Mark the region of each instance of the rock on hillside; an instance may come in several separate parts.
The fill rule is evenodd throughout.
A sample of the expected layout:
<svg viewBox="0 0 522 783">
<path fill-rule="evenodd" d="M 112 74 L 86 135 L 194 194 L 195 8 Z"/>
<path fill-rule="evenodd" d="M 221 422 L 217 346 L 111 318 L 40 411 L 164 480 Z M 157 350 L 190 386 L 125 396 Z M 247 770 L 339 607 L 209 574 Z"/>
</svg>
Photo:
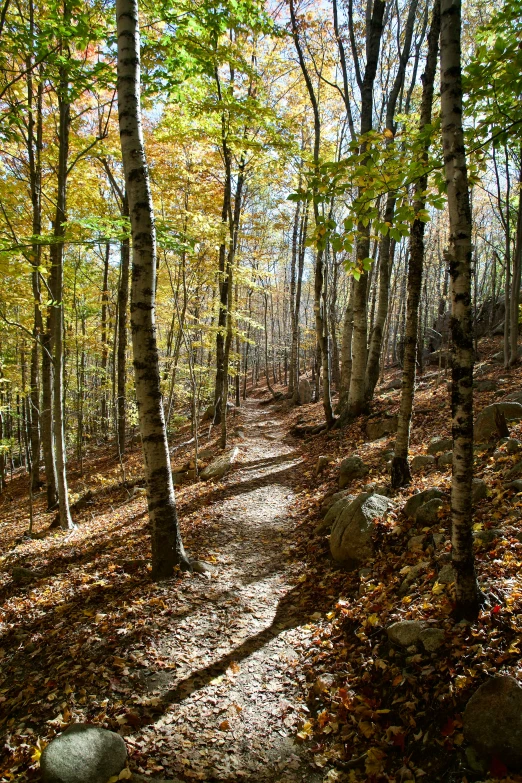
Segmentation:
<svg viewBox="0 0 522 783">
<path fill-rule="evenodd" d="M 465 737 L 482 756 L 489 760 L 495 757 L 508 766 L 515 768 L 522 768 L 522 688 L 514 678 L 509 676 L 499 676 L 491 678 L 481 685 L 469 700 L 463 715 L 463 727 Z"/>
<path fill-rule="evenodd" d="M 518 402 L 498 402 L 490 405 L 483 409 L 477 416 L 474 426 L 474 439 L 476 443 L 485 443 L 504 434 L 498 431 L 498 417 L 504 417 L 506 421 L 522 419 L 522 405 Z"/>
<path fill-rule="evenodd" d="M 372 556 L 373 552 L 372 534 L 374 529 L 376 520 L 382 518 L 388 509 L 390 502 L 388 498 L 377 494 L 361 493 L 357 498 L 347 505 L 337 518 L 333 526 L 330 541 L 331 554 L 336 561 L 349 564 L 355 561 L 362 561 Z"/>
</svg>

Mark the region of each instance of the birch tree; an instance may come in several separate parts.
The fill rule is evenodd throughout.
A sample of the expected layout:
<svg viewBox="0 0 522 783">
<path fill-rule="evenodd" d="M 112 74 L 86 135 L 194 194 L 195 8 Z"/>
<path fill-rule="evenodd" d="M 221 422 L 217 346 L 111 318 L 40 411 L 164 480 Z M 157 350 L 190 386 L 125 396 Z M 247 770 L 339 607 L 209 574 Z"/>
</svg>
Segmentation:
<svg viewBox="0 0 522 783">
<path fill-rule="evenodd" d="M 152 574 L 155 579 L 169 578 L 177 565 L 188 571 L 191 566 L 183 547 L 178 522 L 161 392 L 155 317 L 156 266 L 156 238 L 153 207 L 143 137 L 140 96 L 140 44 L 137 0 L 116 0 L 118 56 L 117 78 L 120 137 L 131 227 L 132 252 L 131 322 L 134 371 L 139 420 L 146 474 L 148 508 L 152 526 Z"/>
</svg>

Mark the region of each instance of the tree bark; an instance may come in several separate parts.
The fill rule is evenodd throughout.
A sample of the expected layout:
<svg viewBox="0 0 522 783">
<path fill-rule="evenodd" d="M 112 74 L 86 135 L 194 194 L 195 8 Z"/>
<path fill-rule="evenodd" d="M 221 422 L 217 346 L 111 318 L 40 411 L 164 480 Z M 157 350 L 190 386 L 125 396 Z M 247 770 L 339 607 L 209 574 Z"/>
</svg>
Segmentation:
<svg viewBox="0 0 522 783">
<path fill-rule="evenodd" d="M 109 429 L 108 424 L 108 374 L 107 370 L 108 366 L 109 347 L 108 340 L 108 306 L 109 298 L 108 283 L 110 252 L 110 243 L 107 241 L 105 248 L 102 289 L 101 312 L 101 341 L 102 345 L 101 368 L 101 388 L 100 415 L 102 431 L 102 437 L 106 438 Z"/>
<path fill-rule="evenodd" d="M 412 480 L 408 460 L 410 428 L 413 407 L 416 364 L 419 306 L 423 273 L 424 255 L 424 222 L 416 218 L 412 226 L 410 238 L 410 257 L 408 271 L 407 310 L 400 409 L 391 472 L 391 483 L 393 488 L 403 487 Z M 436 75 L 440 29 L 440 0 L 434 0 L 431 25 L 428 37 L 428 49 L 425 72 L 422 78 L 423 88 L 420 117 L 420 132 L 431 123 L 435 75 Z M 414 193 L 414 209 L 416 213 L 425 208 L 425 192 L 427 188 L 428 177 L 427 173 L 422 175 L 415 184 Z M 429 143 L 425 142 L 422 159 L 426 165 Z"/>
<path fill-rule="evenodd" d="M 34 302 L 33 343 L 31 353 L 30 376 L 30 389 L 31 421 L 30 436 L 32 463 L 31 483 L 33 493 L 40 490 L 40 456 L 41 446 L 40 411 L 39 345 L 43 332 L 39 270 L 41 263 L 41 245 L 36 241 L 32 246 L 31 261 L 33 268 L 31 276 Z M 43 89 L 40 83 L 37 87 L 35 100 L 33 82 L 33 57 L 31 51 L 27 64 L 27 93 L 28 107 L 27 130 L 27 147 L 29 163 L 29 174 L 32 209 L 32 236 L 39 236 L 41 232 L 41 155 L 43 123 L 42 118 L 42 99 Z M 31 1 L 29 9 L 31 41 L 34 34 L 34 7 Z"/>
<path fill-rule="evenodd" d="M 376 320 L 371 331 L 365 382 L 365 394 L 368 401 L 372 401 L 379 375 L 381 351 L 384 327 L 388 313 L 390 275 L 393 262 L 393 252 L 396 247 L 389 234 L 381 238 L 379 273 L 379 296 Z M 391 130 L 394 135 L 396 130 L 395 116 L 398 98 L 403 88 L 405 79 L 406 69 L 410 54 L 415 22 L 418 0 L 411 0 L 404 35 L 404 43 L 400 54 L 399 65 L 388 100 L 386 114 L 386 128 Z M 393 224 L 396 200 L 393 194 L 389 193 L 386 200 L 384 219 L 386 223 Z M 387 139 L 387 145 L 394 144 L 395 140 Z"/>
<path fill-rule="evenodd" d="M 519 362 L 518 349 L 519 315 L 519 306 L 522 264 L 522 154 L 519 174 L 519 191 L 517 221 L 515 248 L 513 260 L 513 275 L 510 305 L 510 348 L 509 365 L 514 366 Z M 522 153 L 522 147 L 520 151 Z"/>
<path fill-rule="evenodd" d="M 368 276 L 363 270 L 363 261 L 370 255 L 370 222 L 366 226 L 359 220 L 356 253 L 357 264 L 361 272 L 360 280 L 354 280 L 353 305 L 352 370 L 346 410 L 347 417 L 354 417 L 367 410 L 367 402 L 365 394 L 365 379 L 367 359 L 367 292 Z M 352 53 L 357 64 L 356 71 L 359 75 L 358 80 L 361 94 L 360 131 L 362 137 L 373 128 L 373 89 L 377 71 L 383 27 L 383 19 L 385 7 L 383 0 L 374 0 L 373 8 L 367 29 L 367 59 L 364 77 L 361 82 L 359 70 L 358 57 L 353 42 L 353 20 L 350 12 L 350 33 L 352 40 Z M 360 152 L 364 153 L 366 146 L 363 141 Z"/>
<path fill-rule="evenodd" d="M 473 358 L 471 292 L 471 267 L 472 255 L 471 232 L 471 214 L 462 121 L 461 37 L 461 0 L 441 0 L 441 121 L 450 228 L 450 249 L 452 364 L 452 407 L 453 463 L 451 491 L 452 561 L 455 572 L 457 614 L 468 619 L 476 619 L 481 601 L 475 570 L 472 540 L 473 416 Z"/>
<path fill-rule="evenodd" d="M 328 315 L 324 308 L 323 295 L 325 280 L 324 247 L 317 247 L 314 274 L 314 310 L 317 346 L 322 358 L 323 378 L 323 404 L 327 426 L 331 427 L 335 420 L 331 400 L 330 375 L 330 358 L 328 334 Z M 317 177 L 319 170 L 319 162 L 321 123 L 317 98 L 306 64 L 300 41 L 293 0 L 290 0 L 290 12 L 292 28 L 292 34 L 303 76 L 312 107 L 314 119 L 314 145 L 313 150 L 314 170 Z M 318 200 L 314 196 L 313 203 L 314 215 L 316 226 L 320 226 L 320 218 Z M 319 390 L 319 376 L 316 383 Z"/>
<path fill-rule="evenodd" d="M 62 65 L 59 69 L 58 101 L 59 119 L 58 139 L 59 145 L 59 158 L 58 162 L 56 211 L 53 232 L 55 241 L 51 246 L 50 252 L 51 264 L 50 286 L 53 302 L 51 309 L 51 336 L 53 363 L 53 410 L 56 457 L 56 472 L 60 525 L 65 531 L 74 527 L 70 513 L 66 469 L 66 449 L 64 415 L 64 347 L 63 343 L 64 327 L 63 276 L 65 224 L 70 124 L 70 113 L 68 73 L 66 66 Z M 65 15 L 69 14 L 65 7 Z"/>
<path fill-rule="evenodd" d="M 137 0 L 116 0 L 118 59 L 117 74 L 119 123 L 123 165 L 129 205 L 133 254 L 132 265 L 131 319 L 134 369 L 140 431 L 144 455 L 149 515 L 152 525 L 152 575 L 155 580 L 172 576 L 175 565 L 187 570 L 191 567 L 183 547 L 179 530 L 161 393 L 155 317 L 156 265 L 156 240 L 152 200 L 142 132 L 140 97 L 140 47 Z"/>
<path fill-rule="evenodd" d="M 129 286 L 130 246 L 130 239 L 124 238 L 120 246 L 121 257 L 120 264 L 120 276 L 118 292 L 118 323 L 117 346 L 117 429 L 118 452 L 120 457 L 125 453 L 126 419 L 126 367 L 127 333 Z M 122 207 L 122 217 L 129 217 L 129 210 L 127 194 L 125 192 Z"/>
</svg>

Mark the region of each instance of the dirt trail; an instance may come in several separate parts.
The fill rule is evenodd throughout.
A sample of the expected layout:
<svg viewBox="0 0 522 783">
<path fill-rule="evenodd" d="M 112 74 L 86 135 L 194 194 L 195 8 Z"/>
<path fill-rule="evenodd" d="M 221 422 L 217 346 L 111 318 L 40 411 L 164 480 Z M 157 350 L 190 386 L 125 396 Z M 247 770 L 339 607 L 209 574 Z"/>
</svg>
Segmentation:
<svg viewBox="0 0 522 783">
<path fill-rule="evenodd" d="M 173 672 L 155 671 L 146 679 L 150 697 L 159 697 L 164 708 L 161 718 L 147 730 L 155 733 L 153 742 L 165 765 L 188 777 L 205 780 L 289 783 L 320 781 L 323 777 L 311 768 L 300 747 L 293 738 L 304 707 L 294 668 L 298 654 L 295 648 L 306 640 L 307 631 L 301 627 L 306 622 L 292 603 L 292 566 L 284 552 L 291 541 L 293 521 L 288 517 L 301 464 L 300 454 L 270 409 L 250 400 L 243 408 L 236 428 L 242 428 L 239 462 L 222 487 L 209 493 L 211 512 L 207 530 L 208 551 L 213 553 L 218 570 L 210 581 L 197 575 L 185 581 L 180 591 L 181 607 L 173 622 L 171 635 L 158 641 L 160 657 L 172 660 Z"/>
</svg>

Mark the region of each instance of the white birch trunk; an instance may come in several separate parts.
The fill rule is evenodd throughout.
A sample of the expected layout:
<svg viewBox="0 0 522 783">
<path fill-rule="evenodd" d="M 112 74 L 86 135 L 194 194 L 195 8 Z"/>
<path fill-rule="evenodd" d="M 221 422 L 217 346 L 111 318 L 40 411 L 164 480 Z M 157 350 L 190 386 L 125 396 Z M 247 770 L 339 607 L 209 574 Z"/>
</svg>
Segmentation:
<svg viewBox="0 0 522 783">
<path fill-rule="evenodd" d="M 156 258 L 156 240 L 152 199 L 142 133 L 140 99 L 140 48 L 137 0 L 117 0 L 116 5 L 118 52 L 118 107 L 121 145 L 131 224 L 132 256 L 131 324 L 136 393 L 147 483 L 148 508 L 152 527 L 152 574 L 155 579 L 170 578 L 175 565 L 190 570 L 190 563 L 184 551 L 179 531 L 161 392 L 155 320 Z"/>
</svg>

